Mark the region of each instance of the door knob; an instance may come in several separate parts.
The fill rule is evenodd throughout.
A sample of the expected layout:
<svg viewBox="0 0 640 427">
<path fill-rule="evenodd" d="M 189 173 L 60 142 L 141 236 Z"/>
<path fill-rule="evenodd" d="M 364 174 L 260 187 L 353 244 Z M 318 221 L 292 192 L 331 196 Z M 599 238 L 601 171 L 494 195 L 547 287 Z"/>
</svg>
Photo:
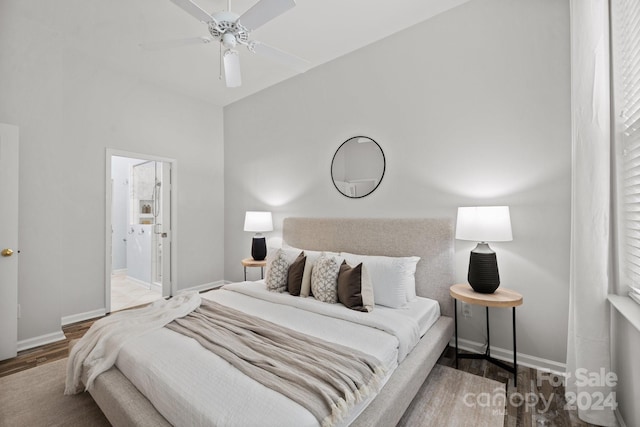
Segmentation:
<svg viewBox="0 0 640 427">
<path fill-rule="evenodd" d="M 3 249 L 0 253 L 3 257 L 10 257 L 15 252 L 12 249 L 6 248 L 7 249 Z"/>
</svg>

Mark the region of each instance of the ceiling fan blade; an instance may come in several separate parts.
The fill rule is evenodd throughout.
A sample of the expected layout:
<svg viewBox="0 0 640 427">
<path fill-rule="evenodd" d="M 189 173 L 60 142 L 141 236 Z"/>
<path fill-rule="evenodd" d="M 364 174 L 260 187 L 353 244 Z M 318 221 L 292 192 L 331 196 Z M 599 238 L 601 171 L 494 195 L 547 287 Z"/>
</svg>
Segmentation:
<svg viewBox="0 0 640 427">
<path fill-rule="evenodd" d="M 208 13 L 199 6 L 190 0 L 170 0 L 175 4 L 194 17 L 200 21 L 204 23 L 215 22 L 215 19 Z"/>
<path fill-rule="evenodd" d="M 310 67 L 310 62 L 306 60 L 268 45 L 260 42 L 254 42 L 251 47 L 251 50 L 257 54 L 287 66 L 301 73 L 306 72 Z"/>
<path fill-rule="evenodd" d="M 261 0 L 239 17 L 238 20 L 247 30 L 252 31 L 258 28 L 296 5 L 295 0 Z"/>
<path fill-rule="evenodd" d="M 226 87 L 237 87 L 241 86 L 241 76 L 239 54 L 238 52 L 234 50 L 229 49 L 224 52 L 223 57 L 225 75 Z"/>
<path fill-rule="evenodd" d="M 187 45 L 199 44 L 203 44 L 210 43 L 213 39 L 210 37 L 204 37 L 195 37 L 182 39 L 159 41 L 140 43 L 139 45 L 142 49 L 147 50 L 158 50 L 179 47 Z"/>
</svg>

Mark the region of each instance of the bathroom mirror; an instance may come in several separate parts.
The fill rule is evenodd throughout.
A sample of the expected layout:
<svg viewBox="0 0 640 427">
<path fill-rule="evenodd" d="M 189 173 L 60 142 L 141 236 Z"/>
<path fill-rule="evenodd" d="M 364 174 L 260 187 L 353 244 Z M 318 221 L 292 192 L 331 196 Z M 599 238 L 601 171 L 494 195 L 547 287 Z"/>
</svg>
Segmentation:
<svg viewBox="0 0 640 427">
<path fill-rule="evenodd" d="M 386 163 L 384 154 L 377 142 L 368 137 L 358 136 L 349 139 L 340 145 L 333 157 L 331 168 L 331 173 L 333 184 L 340 193 L 349 198 L 360 198 L 371 194 L 379 185 L 384 175 Z"/>
</svg>

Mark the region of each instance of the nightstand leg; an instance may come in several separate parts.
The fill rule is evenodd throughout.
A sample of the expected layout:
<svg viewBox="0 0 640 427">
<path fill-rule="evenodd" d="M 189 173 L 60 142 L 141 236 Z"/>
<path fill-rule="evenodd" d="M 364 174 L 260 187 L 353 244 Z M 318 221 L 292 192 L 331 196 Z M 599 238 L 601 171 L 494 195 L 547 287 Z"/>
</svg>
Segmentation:
<svg viewBox="0 0 640 427">
<path fill-rule="evenodd" d="M 454 308 L 454 312 L 455 342 L 455 366 L 457 370 L 458 368 L 458 352 L 459 354 L 458 345 L 458 327 L 457 306 L 457 300 L 453 299 Z"/>
<path fill-rule="evenodd" d="M 489 316 L 489 306 L 485 307 L 486 311 L 486 320 L 487 340 L 487 347 L 485 353 L 486 355 L 490 357 L 490 335 Z"/>
<path fill-rule="evenodd" d="M 248 280 L 247 279 L 247 268 L 248 267 L 244 266 L 244 281 Z"/>
<path fill-rule="evenodd" d="M 513 325 L 512 323 L 513 333 L 513 341 L 514 363 L 514 386 L 517 387 L 517 377 L 518 373 L 517 366 L 517 361 L 516 340 L 516 308 L 512 306 L 512 317 Z"/>
<path fill-rule="evenodd" d="M 261 267 L 261 279 L 264 279 L 264 267 Z"/>
</svg>

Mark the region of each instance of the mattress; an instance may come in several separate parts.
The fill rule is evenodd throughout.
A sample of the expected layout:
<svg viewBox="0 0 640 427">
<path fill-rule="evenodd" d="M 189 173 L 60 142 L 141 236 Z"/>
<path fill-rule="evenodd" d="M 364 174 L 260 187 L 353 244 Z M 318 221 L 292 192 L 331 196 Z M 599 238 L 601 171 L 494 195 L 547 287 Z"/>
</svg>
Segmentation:
<svg viewBox="0 0 640 427">
<path fill-rule="evenodd" d="M 318 426 L 318 422 L 307 410 L 280 394 L 267 388 L 241 373 L 191 339 L 167 329 L 163 328 L 126 344 L 120 352 L 115 365 L 149 400 L 173 426 Z M 363 313 L 350 310 L 340 304 L 326 304 L 310 298 L 300 298 L 266 291 L 263 282 L 243 282 L 205 293 L 202 297 L 263 318 L 267 320 L 304 333 L 362 351 L 380 360 L 389 377 L 418 341 L 440 315 L 437 302 L 420 297 L 405 309 L 392 309 L 377 306 L 372 313 Z M 340 425 L 346 425 L 358 416 L 373 396 L 355 407 Z"/>
</svg>

